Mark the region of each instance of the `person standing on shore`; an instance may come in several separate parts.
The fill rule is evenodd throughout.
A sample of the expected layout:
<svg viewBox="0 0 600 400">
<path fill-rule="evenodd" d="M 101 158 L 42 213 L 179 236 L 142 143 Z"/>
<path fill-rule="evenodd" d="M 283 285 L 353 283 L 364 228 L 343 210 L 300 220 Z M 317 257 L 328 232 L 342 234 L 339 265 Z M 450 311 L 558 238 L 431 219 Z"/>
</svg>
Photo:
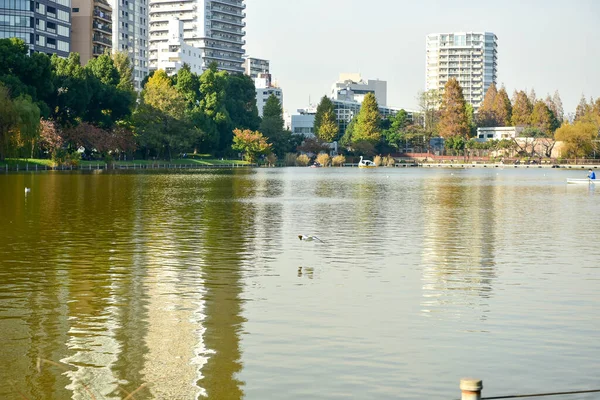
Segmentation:
<svg viewBox="0 0 600 400">
<path fill-rule="evenodd" d="M 587 176 L 590 180 L 595 180 L 596 178 L 595 172 L 594 172 L 590 167 L 589 172 Z"/>
</svg>

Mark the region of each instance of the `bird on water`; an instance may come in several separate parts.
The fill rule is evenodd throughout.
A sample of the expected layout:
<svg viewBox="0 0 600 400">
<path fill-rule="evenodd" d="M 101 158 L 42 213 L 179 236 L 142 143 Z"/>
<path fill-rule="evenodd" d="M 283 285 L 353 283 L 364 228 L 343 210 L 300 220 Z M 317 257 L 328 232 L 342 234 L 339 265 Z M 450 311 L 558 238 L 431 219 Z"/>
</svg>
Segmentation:
<svg viewBox="0 0 600 400">
<path fill-rule="evenodd" d="M 312 235 L 298 235 L 298 238 L 303 241 L 318 241 L 324 243 L 321 239 L 316 236 Z"/>
</svg>

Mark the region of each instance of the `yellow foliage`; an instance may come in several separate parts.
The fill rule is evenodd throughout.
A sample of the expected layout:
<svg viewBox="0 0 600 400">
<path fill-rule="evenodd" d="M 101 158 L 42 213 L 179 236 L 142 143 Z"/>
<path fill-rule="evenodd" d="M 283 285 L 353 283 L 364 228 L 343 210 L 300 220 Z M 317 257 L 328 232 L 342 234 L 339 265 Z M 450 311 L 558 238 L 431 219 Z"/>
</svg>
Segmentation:
<svg viewBox="0 0 600 400">
<path fill-rule="evenodd" d="M 326 153 L 320 153 L 317 157 L 316 159 L 319 164 L 324 167 L 325 167 L 329 166 L 330 162 L 330 156 Z"/>
<path fill-rule="evenodd" d="M 342 166 L 346 161 L 346 159 L 344 155 L 336 155 L 338 156 L 333 157 L 331 161 L 332 165 L 335 166 Z"/>
<path fill-rule="evenodd" d="M 296 165 L 299 166 L 306 166 L 309 164 L 310 160 L 310 158 L 305 154 L 300 154 L 296 159 Z"/>
<path fill-rule="evenodd" d="M 573 124 L 566 122 L 555 132 L 555 140 L 564 142 L 563 149 L 565 157 L 585 157 L 593 152 L 594 141 L 598 135 L 598 126 L 591 122 L 578 121 Z"/>
</svg>

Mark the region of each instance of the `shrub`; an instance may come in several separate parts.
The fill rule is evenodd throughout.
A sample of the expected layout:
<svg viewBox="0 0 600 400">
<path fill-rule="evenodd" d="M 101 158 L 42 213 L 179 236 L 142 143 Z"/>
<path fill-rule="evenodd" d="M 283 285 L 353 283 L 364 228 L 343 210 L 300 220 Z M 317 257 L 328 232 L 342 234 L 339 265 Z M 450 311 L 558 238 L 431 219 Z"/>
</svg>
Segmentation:
<svg viewBox="0 0 600 400">
<path fill-rule="evenodd" d="M 380 156 L 378 155 L 374 157 L 373 161 L 376 166 L 380 166 L 383 165 L 383 158 Z"/>
<path fill-rule="evenodd" d="M 306 154 L 302 154 L 297 157 L 295 162 L 297 166 L 306 166 L 309 164 L 310 160 L 310 159 Z"/>
<path fill-rule="evenodd" d="M 81 160 L 81 154 L 78 152 L 69 153 L 66 149 L 62 148 L 58 148 L 54 152 L 52 156 L 53 166 L 64 166 L 71 167 L 69 166 L 77 167 Z"/>
<path fill-rule="evenodd" d="M 335 166 L 342 166 L 346 161 L 346 159 L 344 155 L 336 155 L 338 156 L 333 157 L 331 161 L 332 165 Z"/>
<path fill-rule="evenodd" d="M 297 155 L 294 153 L 286 153 L 285 155 L 284 162 L 286 166 L 292 166 L 296 165 L 296 161 Z"/>
<path fill-rule="evenodd" d="M 320 153 L 317 157 L 316 159 L 319 164 L 324 167 L 325 167 L 329 166 L 330 162 L 330 156 L 326 153 Z"/>
<path fill-rule="evenodd" d="M 388 155 L 385 159 L 385 165 L 393 167 L 394 166 L 396 162 L 394 158 L 390 155 Z"/>
</svg>

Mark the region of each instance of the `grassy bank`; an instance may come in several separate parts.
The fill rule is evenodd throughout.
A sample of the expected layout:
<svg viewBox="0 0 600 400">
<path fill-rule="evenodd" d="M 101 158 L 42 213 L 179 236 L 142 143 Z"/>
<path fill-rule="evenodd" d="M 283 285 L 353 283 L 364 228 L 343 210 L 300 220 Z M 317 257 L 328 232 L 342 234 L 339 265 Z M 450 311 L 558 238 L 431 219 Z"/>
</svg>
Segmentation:
<svg viewBox="0 0 600 400">
<path fill-rule="evenodd" d="M 181 158 L 183 159 L 163 160 L 140 160 L 114 161 L 113 163 L 116 167 L 121 166 L 148 165 L 198 165 L 215 166 L 236 164 L 237 165 L 248 165 L 249 163 L 243 160 L 225 160 L 210 158 Z M 27 164 L 30 167 L 52 167 L 53 163 L 52 160 L 46 159 L 7 159 L 4 161 L 0 161 L 0 168 L 7 165 L 12 168 L 17 165 L 24 168 Z M 81 160 L 79 164 L 82 167 L 95 166 L 99 164 L 104 166 L 105 162 L 102 160 L 95 160 L 89 161 L 85 160 Z"/>
</svg>

